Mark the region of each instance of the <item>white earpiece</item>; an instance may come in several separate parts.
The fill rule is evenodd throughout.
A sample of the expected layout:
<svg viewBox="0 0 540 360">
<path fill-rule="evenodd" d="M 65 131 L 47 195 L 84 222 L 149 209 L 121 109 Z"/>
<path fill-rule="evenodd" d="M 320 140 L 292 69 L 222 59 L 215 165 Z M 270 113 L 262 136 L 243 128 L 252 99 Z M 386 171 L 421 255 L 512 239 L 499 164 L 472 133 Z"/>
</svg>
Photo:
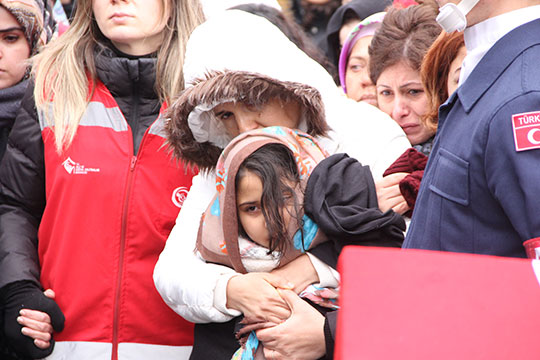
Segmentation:
<svg viewBox="0 0 540 360">
<path fill-rule="evenodd" d="M 447 33 L 451 33 L 455 31 L 462 31 L 466 28 L 467 24 L 466 16 L 470 11 L 480 0 L 463 0 L 458 4 L 448 3 L 439 9 L 439 13 L 436 20 L 439 24 Z"/>
</svg>

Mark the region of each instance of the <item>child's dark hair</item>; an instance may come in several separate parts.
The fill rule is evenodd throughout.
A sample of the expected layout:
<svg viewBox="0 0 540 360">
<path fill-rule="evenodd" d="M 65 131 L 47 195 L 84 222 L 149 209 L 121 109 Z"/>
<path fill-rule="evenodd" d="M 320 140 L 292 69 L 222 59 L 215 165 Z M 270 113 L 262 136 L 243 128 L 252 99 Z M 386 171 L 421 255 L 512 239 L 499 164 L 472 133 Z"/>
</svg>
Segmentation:
<svg viewBox="0 0 540 360">
<path fill-rule="evenodd" d="M 294 189 L 300 185 L 300 179 L 297 166 L 292 152 L 284 144 L 271 143 L 261 147 L 246 158 L 240 166 L 236 176 L 235 183 L 236 190 L 241 179 L 247 170 L 258 176 L 261 180 L 263 188 L 261 199 L 261 208 L 270 237 L 269 244 L 269 252 L 278 251 L 283 253 L 289 242 L 288 224 L 283 219 L 282 212 L 286 207 L 288 201 L 293 201 L 291 221 L 296 221 L 300 230 L 302 229 L 302 223 L 299 200 Z M 239 233 L 247 238 L 247 235 L 239 222 Z"/>
</svg>

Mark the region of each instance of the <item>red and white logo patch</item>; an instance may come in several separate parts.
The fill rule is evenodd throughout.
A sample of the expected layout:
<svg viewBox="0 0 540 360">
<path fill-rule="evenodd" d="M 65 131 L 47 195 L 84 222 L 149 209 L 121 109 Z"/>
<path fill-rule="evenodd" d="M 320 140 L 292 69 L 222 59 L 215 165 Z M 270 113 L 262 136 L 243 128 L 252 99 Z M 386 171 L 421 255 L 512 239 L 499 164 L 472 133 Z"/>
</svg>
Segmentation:
<svg viewBox="0 0 540 360">
<path fill-rule="evenodd" d="M 96 173 L 100 172 L 100 168 L 94 168 L 86 167 L 74 161 L 69 157 L 62 163 L 62 164 L 64 168 L 68 174 L 77 175 L 85 175 L 89 173 Z"/>
<path fill-rule="evenodd" d="M 516 151 L 522 151 L 540 148 L 540 111 L 535 112 L 531 112 L 512 115 L 512 125 L 513 127 Z"/>
<path fill-rule="evenodd" d="M 188 193 L 188 189 L 185 187 L 177 187 L 173 192 L 171 200 L 172 200 L 173 204 L 179 208 L 181 208 L 185 199 L 186 198 Z"/>
</svg>

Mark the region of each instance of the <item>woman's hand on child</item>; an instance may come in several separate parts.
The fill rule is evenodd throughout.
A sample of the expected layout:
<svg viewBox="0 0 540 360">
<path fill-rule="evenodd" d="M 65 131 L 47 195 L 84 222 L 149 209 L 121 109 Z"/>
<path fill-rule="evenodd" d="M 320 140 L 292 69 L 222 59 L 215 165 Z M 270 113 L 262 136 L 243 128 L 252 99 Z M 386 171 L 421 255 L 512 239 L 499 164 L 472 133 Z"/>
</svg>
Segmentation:
<svg viewBox="0 0 540 360">
<path fill-rule="evenodd" d="M 383 213 L 391 209 L 395 212 L 402 215 L 410 209 L 405 199 L 402 195 L 399 188 L 399 184 L 402 179 L 409 174 L 407 173 L 393 173 L 375 182 L 377 196 L 379 208 Z"/>
<path fill-rule="evenodd" d="M 264 321 L 279 324 L 290 316 L 290 311 L 288 305 L 281 297 L 276 289 L 278 288 L 287 289 L 292 289 L 293 285 L 283 278 L 274 274 L 268 273 L 249 273 L 232 277 L 228 282 L 227 287 L 227 307 L 242 312 L 247 321 L 251 322 Z"/>
<path fill-rule="evenodd" d="M 280 295 L 287 303 L 291 310 L 291 316 L 284 322 L 278 325 L 258 330 L 256 332 L 258 339 L 264 344 L 264 352 L 266 359 L 279 360 L 285 359 L 306 360 L 315 360 L 325 355 L 326 351 L 326 347 L 324 335 L 324 317 L 314 308 L 292 291 L 288 290 L 279 290 Z"/>
<path fill-rule="evenodd" d="M 294 284 L 294 290 L 297 294 L 304 290 L 307 286 L 319 282 L 319 277 L 309 258 L 305 253 L 285 265 L 273 270 L 271 273 L 279 276 L 287 280 L 289 283 Z"/>
</svg>

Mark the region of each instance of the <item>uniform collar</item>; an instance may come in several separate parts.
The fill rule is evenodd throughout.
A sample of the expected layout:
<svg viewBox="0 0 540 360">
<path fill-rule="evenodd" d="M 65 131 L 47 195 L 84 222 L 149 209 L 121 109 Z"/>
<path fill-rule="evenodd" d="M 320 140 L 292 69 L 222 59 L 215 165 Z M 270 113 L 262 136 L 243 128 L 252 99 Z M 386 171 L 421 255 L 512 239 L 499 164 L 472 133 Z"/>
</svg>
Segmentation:
<svg viewBox="0 0 540 360">
<path fill-rule="evenodd" d="M 468 77 L 484 56 L 495 43 L 514 29 L 524 24 L 534 20 L 540 18 L 540 5 L 536 6 L 532 6 L 512 11 L 483 21 L 465 30 L 464 35 L 465 44 L 467 51 L 467 55 L 464 60 L 459 81 L 459 85 L 463 84 Z"/>
<path fill-rule="evenodd" d="M 533 21 L 520 26 L 503 37 L 493 45 L 481 60 L 481 66 L 478 66 L 463 85 L 458 88 L 456 92 L 466 112 L 469 112 L 479 99 L 488 89 L 515 58 L 528 48 L 539 43 L 540 39 L 536 34 L 540 33 L 540 19 Z"/>
</svg>

